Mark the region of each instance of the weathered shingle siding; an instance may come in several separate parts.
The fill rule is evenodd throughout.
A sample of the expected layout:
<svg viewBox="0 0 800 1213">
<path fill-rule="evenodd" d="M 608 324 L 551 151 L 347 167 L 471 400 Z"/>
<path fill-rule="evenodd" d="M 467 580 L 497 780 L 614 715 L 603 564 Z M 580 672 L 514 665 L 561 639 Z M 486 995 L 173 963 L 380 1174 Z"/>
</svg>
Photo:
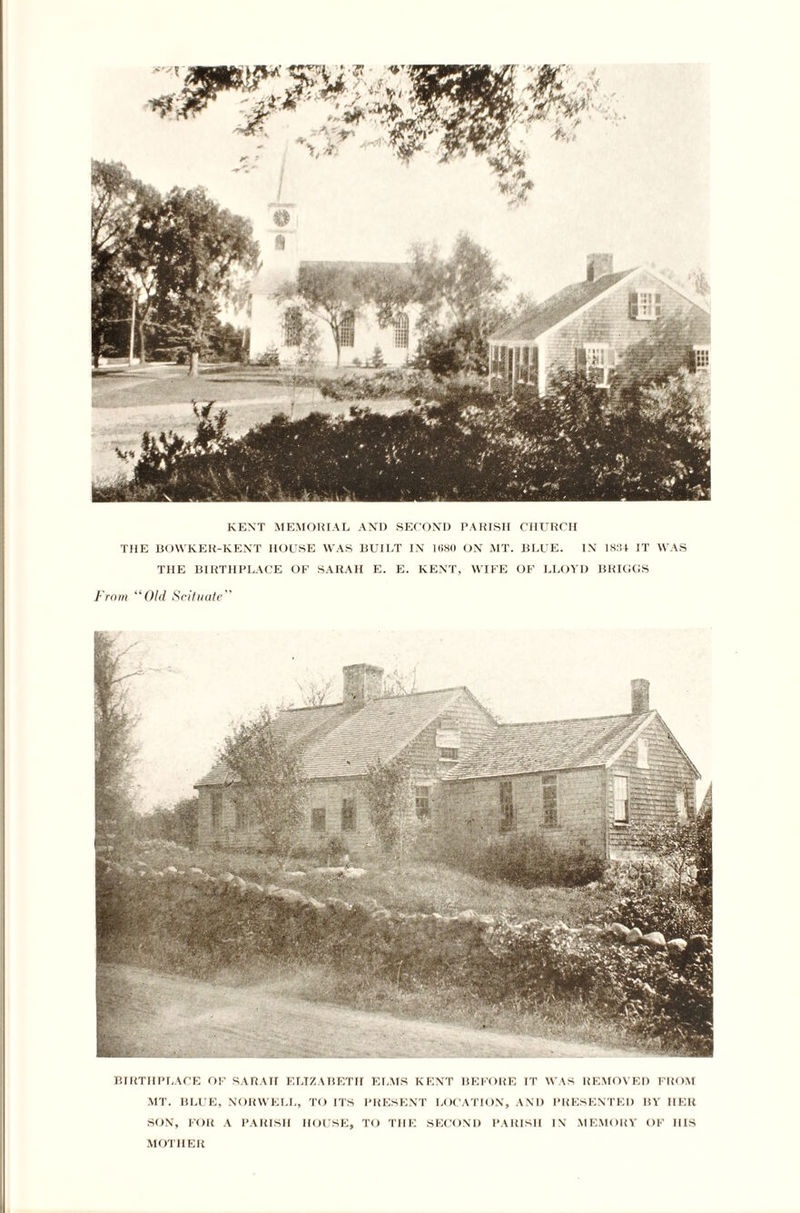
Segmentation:
<svg viewBox="0 0 800 1213">
<path fill-rule="evenodd" d="M 543 774 L 526 774 L 502 778 L 476 779 L 450 783 L 445 786 L 445 799 L 440 812 L 441 828 L 448 833 L 465 838 L 503 837 L 500 830 L 500 783 L 511 782 L 515 820 L 512 835 L 539 833 L 558 847 L 573 847 L 581 843 L 594 853 L 603 855 L 605 846 L 603 823 L 604 793 L 604 771 L 598 767 L 586 769 L 556 772 L 558 824 L 554 827 L 544 825 L 543 792 Z"/>
<path fill-rule="evenodd" d="M 298 840 L 301 845 L 311 849 L 324 848 L 327 838 L 340 837 L 349 851 L 360 853 L 375 847 L 375 839 L 369 817 L 369 808 L 365 781 L 361 778 L 348 779 L 314 780 L 309 782 L 303 823 Z M 355 829 L 342 829 L 342 809 L 345 798 L 355 801 Z M 325 807 L 325 832 L 311 829 L 315 810 Z"/>
<path fill-rule="evenodd" d="M 656 719 L 641 734 L 647 744 L 647 768 L 638 768 L 638 745 L 632 742 L 608 770 L 606 808 L 608 825 L 609 857 L 614 859 L 643 854 L 647 849 L 644 843 L 647 832 L 655 825 L 677 823 L 676 792 L 681 788 L 685 789 L 687 812 L 690 818 L 696 817 L 696 777 L 693 769 L 660 720 Z M 614 774 L 627 775 L 629 782 L 629 821 L 627 825 L 614 825 Z"/>
<path fill-rule="evenodd" d="M 691 367 L 693 344 L 707 344 L 710 340 L 710 315 L 644 269 L 623 282 L 576 317 L 567 321 L 557 330 L 546 335 L 546 369 L 548 382 L 557 369 L 577 370 L 576 350 L 587 344 L 609 344 L 615 349 L 618 362 L 629 347 L 648 336 L 655 321 L 631 319 L 629 295 L 641 289 L 661 294 L 662 317 L 681 315 L 690 318 L 689 339 L 681 354 Z"/>
<path fill-rule="evenodd" d="M 441 792 L 439 779 L 454 764 L 440 758 L 436 743 L 438 730 L 442 728 L 459 730 L 461 755 L 468 756 L 498 728 L 493 719 L 465 690 L 452 700 L 441 714 L 420 732 L 398 757 L 406 772 L 408 784 L 407 816 L 410 822 L 415 823 L 414 786 L 420 783 L 430 783 L 431 827 L 436 828 Z M 353 854 L 362 854 L 375 848 L 377 843 L 370 819 L 366 780 L 361 777 L 308 780 L 305 814 L 298 838 L 299 845 L 313 849 L 323 849 L 328 838 L 339 836 Z M 261 845 L 258 829 L 236 831 L 236 814 L 233 789 L 204 787 L 200 787 L 199 838 L 201 845 L 219 845 L 235 848 Z M 219 791 L 223 800 L 219 831 L 215 834 L 211 828 L 211 804 L 213 791 Z M 355 800 L 355 830 L 342 829 L 342 804 L 346 798 Z M 313 811 L 314 807 L 325 810 L 325 831 L 312 829 Z"/>
</svg>

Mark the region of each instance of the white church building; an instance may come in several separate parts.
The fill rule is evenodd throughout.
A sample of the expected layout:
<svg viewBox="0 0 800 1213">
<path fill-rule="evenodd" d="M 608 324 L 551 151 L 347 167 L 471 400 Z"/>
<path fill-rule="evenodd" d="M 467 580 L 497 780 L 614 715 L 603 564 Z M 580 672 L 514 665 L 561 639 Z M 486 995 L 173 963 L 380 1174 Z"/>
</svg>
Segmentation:
<svg viewBox="0 0 800 1213">
<path fill-rule="evenodd" d="M 294 365 L 300 357 L 304 323 L 313 318 L 321 340 L 321 363 L 328 366 L 337 365 L 337 351 L 334 333 L 321 310 L 311 309 L 300 295 L 291 293 L 304 274 L 340 268 L 350 277 L 357 277 L 360 271 L 374 273 L 403 269 L 396 263 L 352 262 L 310 262 L 300 260 L 299 206 L 282 200 L 279 185 L 278 200 L 269 206 L 267 221 L 260 235 L 261 265 L 250 291 L 250 360 L 255 363 L 276 351 L 282 367 Z M 403 366 L 414 356 L 418 342 L 417 322 L 418 308 L 414 303 L 397 310 L 380 324 L 376 305 L 354 300 L 352 308 L 340 309 L 337 318 L 339 338 L 339 364 L 343 366 L 373 365 L 378 350 L 378 365 Z"/>
</svg>

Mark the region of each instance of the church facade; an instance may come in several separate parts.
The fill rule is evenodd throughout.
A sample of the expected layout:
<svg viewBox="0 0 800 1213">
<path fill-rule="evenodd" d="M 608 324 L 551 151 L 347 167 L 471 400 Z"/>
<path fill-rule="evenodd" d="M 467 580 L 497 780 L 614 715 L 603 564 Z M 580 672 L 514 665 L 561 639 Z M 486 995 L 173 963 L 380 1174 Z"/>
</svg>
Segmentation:
<svg viewBox="0 0 800 1213">
<path fill-rule="evenodd" d="M 281 366 L 292 366 L 303 361 L 307 328 L 312 323 L 320 338 L 318 361 L 324 366 L 405 366 L 414 355 L 418 344 L 418 307 L 413 303 L 388 310 L 366 299 L 363 284 L 406 269 L 397 263 L 342 261 L 303 261 L 300 257 L 298 205 L 281 201 L 270 204 L 266 226 L 260 239 L 261 267 L 250 289 L 250 361 L 257 362 L 277 356 Z M 305 281 L 316 286 L 325 299 L 313 308 L 300 290 Z"/>
</svg>

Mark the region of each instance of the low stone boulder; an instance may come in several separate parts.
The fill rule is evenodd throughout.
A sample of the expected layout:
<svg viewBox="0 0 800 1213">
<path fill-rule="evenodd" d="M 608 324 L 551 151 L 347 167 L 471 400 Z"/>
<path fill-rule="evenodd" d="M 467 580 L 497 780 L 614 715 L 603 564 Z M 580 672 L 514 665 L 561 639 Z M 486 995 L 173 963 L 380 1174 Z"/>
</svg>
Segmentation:
<svg viewBox="0 0 800 1213">
<path fill-rule="evenodd" d="M 704 952 L 709 949 L 709 940 L 707 934 L 698 933 L 690 936 L 687 945 L 687 954 L 691 955 Z"/>
<path fill-rule="evenodd" d="M 671 956 L 676 958 L 681 956 L 687 950 L 687 941 L 679 936 L 668 941 L 666 946 L 668 951 Z"/>
<path fill-rule="evenodd" d="M 625 940 L 630 932 L 630 928 L 619 922 L 613 922 L 609 928 L 609 935 L 618 939 Z"/>
<path fill-rule="evenodd" d="M 643 944 L 654 950 L 666 950 L 666 941 L 664 936 L 661 932 L 656 931 L 643 935 L 642 940 Z"/>
<path fill-rule="evenodd" d="M 630 930 L 625 938 L 624 942 L 628 945 L 633 946 L 639 945 L 643 939 L 643 933 L 640 928 L 636 927 Z"/>
<path fill-rule="evenodd" d="M 586 923 L 580 929 L 580 933 L 583 937 L 591 939 L 596 939 L 603 935 L 603 928 L 597 924 L 591 923 Z M 625 935 L 627 935 L 627 929 L 623 928 L 625 931 Z M 620 926 L 623 924 L 615 924 Z"/>
</svg>

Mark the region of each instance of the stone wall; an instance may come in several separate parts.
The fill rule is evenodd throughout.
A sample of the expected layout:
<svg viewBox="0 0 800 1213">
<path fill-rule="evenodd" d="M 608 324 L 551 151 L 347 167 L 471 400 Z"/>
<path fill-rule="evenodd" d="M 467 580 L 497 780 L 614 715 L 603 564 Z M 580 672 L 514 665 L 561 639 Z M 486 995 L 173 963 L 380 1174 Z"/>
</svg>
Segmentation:
<svg viewBox="0 0 800 1213">
<path fill-rule="evenodd" d="M 472 995 L 497 1001 L 556 996 L 592 998 L 606 1009 L 627 1016 L 656 1018 L 665 1030 L 672 1027 L 697 1039 L 701 1053 L 711 1033 L 711 973 L 709 944 L 705 935 L 667 942 L 658 931 L 645 936 L 621 923 L 574 928 L 530 922 L 512 925 L 467 908 L 454 915 L 403 913 L 384 908 L 371 898 L 350 902 L 340 898 L 316 899 L 292 889 L 254 883 L 228 873 L 217 878 L 198 868 L 154 870 L 141 861 L 127 865 L 99 858 L 97 872 L 98 958 L 208 975 L 221 968 L 273 959 L 331 964 L 356 971 L 363 982 L 374 976 L 446 983 Z"/>
</svg>

